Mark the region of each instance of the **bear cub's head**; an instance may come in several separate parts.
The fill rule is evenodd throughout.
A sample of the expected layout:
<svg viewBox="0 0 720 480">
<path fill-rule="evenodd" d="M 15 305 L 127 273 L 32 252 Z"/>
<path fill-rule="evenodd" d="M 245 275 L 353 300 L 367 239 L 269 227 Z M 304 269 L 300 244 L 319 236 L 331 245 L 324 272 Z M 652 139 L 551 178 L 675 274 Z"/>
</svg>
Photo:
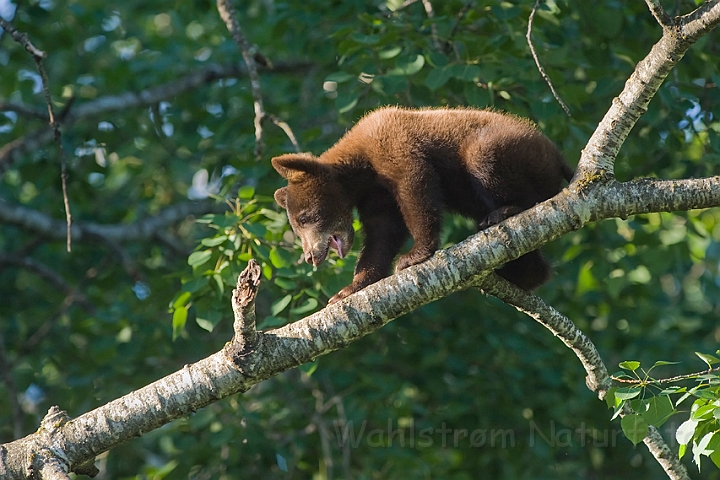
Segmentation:
<svg viewBox="0 0 720 480">
<path fill-rule="evenodd" d="M 350 249 L 354 236 L 352 211 L 353 207 L 336 178 L 337 174 L 333 166 L 319 162 L 317 158 L 310 154 L 286 154 L 272 159 L 272 165 L 282 177 L 288 180 L 288 185 L 277 190 L 274 195 L 276 202 L 286 210 L 292 230 L 301 238 L 305 261 L 317 266 L 324 261 L 330 248 L 335 249 L 340 258 L 344 258 Z"/>
</svg>

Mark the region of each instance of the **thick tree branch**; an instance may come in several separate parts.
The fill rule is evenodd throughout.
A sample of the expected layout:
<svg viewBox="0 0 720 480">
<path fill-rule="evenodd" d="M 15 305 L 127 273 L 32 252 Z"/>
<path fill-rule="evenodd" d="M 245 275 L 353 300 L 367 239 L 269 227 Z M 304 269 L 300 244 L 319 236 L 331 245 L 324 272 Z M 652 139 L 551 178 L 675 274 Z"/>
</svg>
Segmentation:
<svg viewBox="0 0 720 480">
<path fill-rule="evenodd" d="M 552 199 L 473 236 L 449 249 L 439 251 L 429 260 L 376 283 L 304 319 L 269 332 L 257 332 L 257 340 L 251 349 L 240 348 L 246 355 L 230 357 L 224 350 L 150 385 L 64 424 L 53 437 L 54 444 L 69 460 L 71 466 L 85 462 L 118 444 L 236 392 L 244 391 L 254 384 L 340 348 L 380 328 L 392 320 L 425 304 L 483 281 L 489 270 L 538 247 L 549 240 L 581 227 L 592 219 L 608 218 L 616 214 L 617 207 L 613 196 L 622 195 L 632 204 L 633 196 L 643 191 L 643 201 L 626 210 L 626 214 L 720 205 L 720 176 L 709 179 L 675 182 L 646 180 L 621 184 L 614 182 L 591 184 L 580 190 L 575 184 Z M 36 440 L 31 436 L 3 446 L 0 450 L 0 463 L 8 454 L 25 456 Z M 707 185 L 710 192 L 693 200 L 684 195 L 694 183 L 698 186 Z M 591 368 L 600 389 L 605 384 L 601 369 Z M 238 291 L 254 291 L 255 280 L 240 283 Z M 242 317 L 249 318 L 242 305 L 252 308 L 241 295 L 237 298 Z M 25 472 L 19 467 L 7 478 L 20 478 Z M 674 188 L 676 201 L 665 195 L 668 188 Z M 577 347 L 583 342 L 569 339 L 571 344 Z"/>
<path fill-rule="evenodd" d="M 653 47 L 648 55 L 638 63 L 620 95 L 614 99 L 612 105 L 596 129 L 583 152 L 575 176 L 613 175 L 615 159 L 624 141 L 640 116 L 646 112 L 649 103 L 656 93 L 671 70 L 682 58 L 691 45 L 701 36 L 713 29 L 720 21 L 720 0 L 709 0 L 689 15 L 675 19 L 676 24 L 674 28 L 664 29 L 662 38 Z M 658 15 L 657 2 L 648 2 L 654 14 Z"/>
<path fill-rule="evenodd" d="M 159 230 L 176 223 L 191 215 L 197 216 L 215 212 L 219 213 L 227 210 L 227 206 L 220 204 L 205 203 L 182 203 L 165 208 L 156 215 L 139 220 L 129 224 L 111 224 L 105 225 L 88 222 L 75 222 L 72 227 L 72 238 L 76 241 L 83 240 L 89 237 L 98 237 L 119 243 L 153 237 Z M 16 225 L 25 230 L 37 233 L 50 238 L 64 238 L 64 223 L 45 214 L 19 205 L 10 205 L 0 200 L 0 223 Z"/>
<path fill-rule="evenodd" d="M 592 341 L 566 317 L 532 293 L 520 289 L 498 275 L 493 275 L 486 278 L 478 287 L 484 291 L 515 307 L 520 311 L 527 314 L 546 328 L 555 336 L 559 338 L 577 356 L 587 373 L 586 384 L 589 389 L 598 395 L 601 400 L 605 397 L 606 392 L 612 385 L 612 380 L 608 374 L 607 369 L 600 355 Z"/>
</svg>

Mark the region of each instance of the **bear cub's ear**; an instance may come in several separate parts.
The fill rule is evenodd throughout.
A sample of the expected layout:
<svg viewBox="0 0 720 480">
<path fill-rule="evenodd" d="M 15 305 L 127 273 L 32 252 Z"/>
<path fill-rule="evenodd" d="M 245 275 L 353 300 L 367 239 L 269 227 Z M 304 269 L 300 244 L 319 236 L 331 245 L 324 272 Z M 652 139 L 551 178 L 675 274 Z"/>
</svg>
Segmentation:
<svg viewBox="0 0 720 480">
<path fill-rule="evenodd" d="M 287 202 L 287 187 L 283 187 L 275 191 L 274 196 L 275 200 L 281 208 L 286 208 Z"/>
<path fill-rule="evenodd" d="M 298 154 L 286 154 L 276 157 L 271 160 L 273 166 L 279 174 L 290 182 L 299 182 L 303 181 L 306 175 L 318 174 L 322 172 L 322 166 L 318 163 L 313 155 L 308 153 L 302 153 Z"/>
</svg>

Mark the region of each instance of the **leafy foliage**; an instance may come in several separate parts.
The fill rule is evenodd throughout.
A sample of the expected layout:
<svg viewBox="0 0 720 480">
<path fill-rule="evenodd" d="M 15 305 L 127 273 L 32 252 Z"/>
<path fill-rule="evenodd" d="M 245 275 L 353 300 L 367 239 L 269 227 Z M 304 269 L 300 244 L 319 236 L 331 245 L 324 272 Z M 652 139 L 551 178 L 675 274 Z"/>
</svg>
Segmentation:
<svg viewBox="0 0 720 480">
<path fill-rule="evenodd" d="M 688 445 L 692 441 L 693 460 L 699 470 L 701 466 L 701 455 L 708 456 L 716 466 L 720 467 L 720 442 L 716 437 L 720 431 L 720 376 L 715 366 L 720 360 L 713 355 L 697 352 L 695 354 L 708 365 L 709 369 L 706 373 L 689 374 L 667 379 L 657 379 L 650 376 L 650 372 L 657 367 L 667 365 L 674 365 L 679 362 L 658 361 L 647 371 L 641 368 L 641 363 L 637 361 L 625 361 L 620 363 L 620 367 L 631 372 L 632 375 L 621 373 L 615 375 L 616 380 L 634 385 L 629 387 L 611 389 L 607 397 L 608 404 L 615 409 L 614 418 L 625 412 L 621 422 L 624 434 L 635 444 L 641 442 L 649 425 L 660 428 L 669 418 L 677 413 L 676 407 L 690 399 L 695 399 L 690 408 L 690 418 L 678 427 L 674 435 L 679 445 L 679 454 L 681 458 L 685 455 Z M 690 380 L 695 380 L 698 384 L 689 389 L 685 386 L 674 385 L 664 386 L 673 383 L 678 384 Z M 675 395 L 680 396 L 676 401 L 671 400 Z"/>
<path fill-rule="evenodd" d="M 329 258 L 317 271 L 298 261 L 301 252 L 271 194 L 283 182 L 270 168 L 269 157 L 293 149 L 285 133 L 266 121 L 264 162 L 254 161 L 253 102 L 248 80 L 243 74 L 224 75 L 153 102 L 80 115 L 93 102 L 170 84 L 195 73 L 239 64 L 240 55 L 211 2 L 128 1 L 115 4 L 94 0 L 21 2 L 12 23 L 49 54 L 45 60 L 56 110 L 68 109 L 61 137 L 68 157 L 70 202 L 74 220 L 123 226 L 193 198 L 229 198 L 230 211 L 187 220 L 142 239 L 117 245 L 96 239 L 76 239 L 69 255 L 62 242 L 13 224 L 0 224 L 0 338 L 8 368 L 0 389 L 0 443 L 34 431 L 47 407 L 58 404 L 74 417 L 221 348 L 231 335 L 229 296 L 238 273 L 250 256 L 261 262 L 265 276 L 257 309 L 262 328 L 271 328 L 315 311 L 350 278 L 355 258 Z M 582 370 L 570 353 L 538 326 L 496 300 L 468 291 L 425 307 L 353 345 L 115 449 L 100 461 L 106 478 L 223 478 L 243 476 L 269 478 L 473 478 L 478 470 L 497 478 L 655 478 L 661 473 L 649 455 L 618 435 L 621 426 L 636 441 L 646 425 L 658 425 L 668 439 L 678 430 L 665 399 L 684 392 L 649 395 L 650 385 L 615 392 L 614 401 L 629 403 L 637 414 L 617 424 L 585 389 Z M 260 72 L 266 110 L 291 125 L 303 150 L 322 152 L 366 111 L 383 104 L 489 106 L 533 119 L 573 162 L 636 63 L 659 37 L 661 31 L 642 2 L 548 0 L 535 18 L 532 38 L 545 69 L 573 114 L 566 117 L 536 69 L 524 37 L 532 2 L 435 1 L 431 20 L 420 2 L 339 0 L 244 1 L 238 10 L 245 35 L 276 68 Z M 594 224 L 548 245 L 544 253 L 554 264 L 555 278 L 537 292 L 589 334 L 608 363 L 631 357 L 645 365 L 669 356 L 687 363 L 693 351 L 714 352 L 720 339 L 717 317 L 720 282 L 720 209 L 638 216 Z M 694 46 L 670 76 L 624 145 L 615 170 L 620 179 L 647 176 L 682 178 L 716 174 L 720 163 L 719 68 L 720 47 L 715 33 Z M 58 151 L 52 143 L 41 143 L 0 166 L 0 205 L 20 205 L 62 220 Z M 0 100 L 44 110 L 33 60 L 8 35 L 1 35 Z M 714 384 L 698 378 L 690 416 L 677 440 L 698 458 L 717 450 Z M 46 120 L 4 107 L 0 114 L 0 146 L 45 129 Z M 475 231 L 465 219 L 448 217 L 442 241 L 452 245 Z M 70 291 L 32 269 L 9 261 L 27 258 L 50 268 Z M 686 13 L 696 2 L 676 2 L 677 13 Z M 703 468 L 701 478 L 718 478 L 718 470 Z M 670 374 L 679 374 L 678 365 L 665 365 Z"/>
</svg>

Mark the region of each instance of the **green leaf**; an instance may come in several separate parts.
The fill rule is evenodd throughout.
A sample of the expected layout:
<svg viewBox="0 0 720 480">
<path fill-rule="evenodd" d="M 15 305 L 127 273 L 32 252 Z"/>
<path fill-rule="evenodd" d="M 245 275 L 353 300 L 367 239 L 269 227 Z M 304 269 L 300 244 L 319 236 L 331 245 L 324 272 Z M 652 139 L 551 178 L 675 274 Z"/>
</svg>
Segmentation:
<svg viewBox="0 0 720 480">
<path fill-rule="evenodd" d="M 690 418 L 694 420 L 707 420 L 713 417 L 715 409 L 719 407 L 711 404 L 702 406 L 691 412 Z"/>
<path fill-rule="evenodd" d="M 286 262 L 280 254 L 277 247 L 273 247 L 270 252 L 269 259 L 272 264 L 275 268 L 284 268 L 287 264 Z"/>
<path fill-rule="evenodd" d="M 255 193 L 255 189 L 254 187 L 249 185 L 245 185 L 245 186 L 240 187 L 237 194 L 237 197 L 241 199 L 252 199 Z"/>
<path fill-rule="evenodd" d="M 188 264 L 193 267 L 196 267 L 202 265 L 207 262 L 211 258 L 212 254 L 212 250 L 205 250 L 201 251 L 197 251 L 192 253 L 188 258 Z"/>
<path fill-rule="evenodd" d="M 355 42 L 360 43 L 366 45 L 372 45 L 376 44 L 380 41 L 381 37 L 378 35 L 373 34 L 369 35 L 365 35 L 360 33 L 355 33 L 350 36 Z"/>
<path fill-rule="evenodd" d="M 176 309 L 181 307 L 187 305 L 188 300 L 192 297 L 190 292 L 182 292 L 176 299 L 172 304 L 172 308 L 176 308 Z"/>
<path fill-rule="evenodd" d="M 670 398 L 667 396 L 663 395 L 661 396 L 656 396 L 649 399 L 646 404 L 646 410 L 640 413 L 649 424 L 658 428 L 666 422 L 673 414 L 677 413 Z"/>
<path fill-rule="evenodd" d="M 682 459 L 687 449 L 687 444 L 680 444 L 678 450 L 678 458 L 681 459 Z"/>
<path fill-rule="evenodd" d="M 641 415 L 635 413 L 633 414 L 627 415 L 621 419 L 621 427 L 625 435 L 632 443 L 636 445 L 641 442 L 647 434 L 648 428 L 649 426 L 647 422 Z"/>
<path fill-rule="evenodd" d="M 289 294 L 284 297 L 273 302 L 271 306 L 271 312 L 272 316 L 276 316 L 284 310 L 288 306 L 292 299 L 292 295 Z"/>
<path fill-rule="evenodd" d="M 421 55 L 417 55 L 413 57 L 405 57 L 401 58 L 396 61 L 396 67 L 390 70 L 387 74 L 393 76 L 408 76 L 413 75 L 419 72 L 425 64 L 425 58 Z"/>
<path fill-rule="evenodd" d="M 314 361 L 300 365 L 298 368 L 309 376 L 311 376 L 317 368 L 319 364 L 319 360 L 315 359 Z"/>
<path fill-rule="evenodd" d="M 617 387 L 611 387 L 607 392 L 605 397 L 605 401 L 608 406 L 608 408 L 614 408 L 617 406 L 616 403 L 615 392 L 617 391 Z"/>
<path fill-rule="evenodd" d="M 694 353 L 705 362 L 708 366 L 708 367 L 712 368 L 712 365 L 715 364 L 720 363 L 720 359 L 712 355 L 697 352 Z"/>
<path fill-rule="evenodd" d="M 208 285 L 209 279 L 207 276 L 203 276 L 191 279 L 183 283 L 182 290 L 186 292 L 195 293 L 203 288 Z"/>
<path fill-rule="evenodd" d="M 651 368 L 658 367 L 656 366 L 672 365 L 676 365 L 681 363 L 682 362 L 664 361 L 656 361 Z"/>
<path fill-rule="evenodd" d="M 393 12 L 400 8 L 404 3 L 404 0 L 387 0 L 385 3 L 388 10 L 393 11 Z"/>
<path fill-rule="evenodd" d="M 187 307 L 183 306 L 175 309 L 173 313 L 173 319 L 172 323 L 173 329 L 173 341 L 181 334 L 185 327 L 186 322 L 188 313 Z"/>
<path fill-rule="evenodd" d="M 223 235 L 213 238 L 205 238 L 201 240 L 202 244 L 209 247 L 213 247 L 217 246 L 221 244 L 227 240 L 227 235 Z"/>
<path fill-rule="evenodd" d="M 296 282 L 287 279 L 282 277 L 279 277 L 275 278 L 274 283 L 283 290 L 294 291 L 298 288 Z"/>
<path fill-rule="evenodd" d="M 254 223 L 250 223 L 246 222 L 241 225 L 254 237 L 257 238 L 263 238 L 267 230 L 265 226 L 260 224 Z"/>
<path fill-rule="evenodd" d="M 628 400 L 637 397 L 641 393 L 642 389 L 641 387 L 626 387 L 622 388 L 618 388 L 615 392 L 615 398 L 622 400 Z"/>
<path fill-rule="evenodd" d="M 481 71 L 478 65 L 455 65 L 452 69 L 453 76 L 460 80 L 467 82 L 478 83 Z"/>
<path fill-rule="evenodd" d="M 314 298 L 309 298 L 304 304 L 298 307 L 291 309 L 291 313 L 297 315 L 301 315 L 311 311 L 318 307 L 318 301 Z"/>
<path fill-rule="evenodd" d="M 463 89 L 463 93 L 466 100 L 469 105 L 479 107 L 484 107 L 490 105 L 491 103 L 490 95 L 487 89 L 482 88 L 474 83 L 465 83 Z"/>
<path fill-rule="evenodd" d="M 325 82 L 331 82 L 342 83 L 356 78 L 356 76 L 346 72 L 341 71 L 332 73 L 325 78 Z"/>
<path fill-rule="evenodd" d="M 209 310 L 205 312 L 198 312 L 196 318 L 196 322 L 200 327 L 209 332 L 212 332 L 215 327 L 221 320 L 222 316 L 220 312 L 216 310 Z"/>
<path fill-rule="evenodd" d="M 687 391 L 687 387 L 670 386 L 657 393 L 659 394 L 657 395 L 666 395 L 683 393 Z"/>
<path fill-rule="evenodd" d="M 432 90 L 436 90 L 444 86 L 451 77 L 449 70 L 445 68 L 435 68 L 428 73 L 425 81 L 425 85 Z"/>
<path fill-rule="evenodd" d="M 335 101 L 336 107 L 339 113 L 345 113 L 351 110 L 355 107 L 358 102 L 359 98 L 359 93 L 355 90 L 345 94 L 339 94 Z"/>
<path fill-rule="evenodd" d="M 283 248 L 279 248 L 273 247 L 270 252 L 269 259 L 274 267 L 278 269 L 291 266 L 295 258 L 295 254 Z"/>
<path fill-rule="evenodd" d="M 622 368 L 628 370 L 635 371 L 641 366 L 640 362 L 636 361 L 623 361 L 618 365 Z"/>
<path fill-rule="evenodd" d="M 716 448 L 712 451 L 714 452 L 710 454 L 710 459 L 712 460 L 716 467 L 720 468 L 720 448 Z"/>
<path fill-rule="evenodd" d="M 402 50 L 403 49 L 399 46 L 391 46 L 391 47 L 384 49 L 379 52 L 378 53 L 378 57 L 381 59 L 385 60 L 393 58 L 397 56 Z"/>
</svg>

